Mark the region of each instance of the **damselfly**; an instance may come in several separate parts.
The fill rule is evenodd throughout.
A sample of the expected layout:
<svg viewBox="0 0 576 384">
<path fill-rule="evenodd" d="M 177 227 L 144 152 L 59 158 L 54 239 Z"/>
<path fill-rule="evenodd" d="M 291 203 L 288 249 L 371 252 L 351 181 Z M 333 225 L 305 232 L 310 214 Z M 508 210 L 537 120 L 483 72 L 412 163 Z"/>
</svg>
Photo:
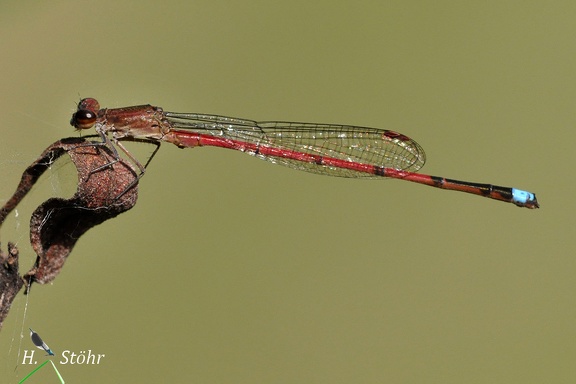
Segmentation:
<svg viewBox="0 0 576 384">
<path fill-rule="evenodd" d="M 488 184 L 468 182 L 416 173 L 425 164 L 425 152 L 417 142 L 403 134 L 389 130 L 346 125 L 270 121 L 260 122 L 238 118 L 206 114 L 164 112 L 162 108 L 149 105 L 144 105 L 111 109 L 101 109 L 98 101 L 92 98 L 85 98 L 79 102 L 77 111 L 72 115 L 71 124 L 78 129 L 88 129 L 94 127 L 102 139 L 101 145 L 107 146 L 118 156 L 115 146 L 119 147 L 144 173 L 145 167 L 127 151 L 121 141 L 139 141 L 151 143 L 157 146 L 146 166 L 163 141 L 182 147 L 212 146 L 238 150 L 268 161 L 295 169 L 325 175 L 358 178 L 392 178 L 410 181 L 439 188 L 469 193 L 515 204 L 520 207 L 540 208 L 535 194 L 519 189 Z"/>
</svg>

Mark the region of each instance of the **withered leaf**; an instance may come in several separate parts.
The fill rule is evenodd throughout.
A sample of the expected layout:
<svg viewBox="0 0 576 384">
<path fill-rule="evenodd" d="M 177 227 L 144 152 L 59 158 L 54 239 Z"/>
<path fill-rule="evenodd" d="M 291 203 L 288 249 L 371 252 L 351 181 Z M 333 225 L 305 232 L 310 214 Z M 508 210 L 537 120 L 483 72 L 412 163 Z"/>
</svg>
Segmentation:
<svg viewBox="0 0 576 384">
<path fill-rule="evenodd" d="M 32 282 L 43 284 L 53 281 L 60 271 L 78 239 L 89 229 L 133 207 L 137 199 L 137 187 L 138 175 L 128 162 L 117 159 L 110 149 L 102 145 L 97 145 L 82 138 L 70 138 L 61 140 L 48 147 L 38 159 L 27 168 L 16 191 L 12 197 L 0 210 L 0 224 L 30 190 L 41 175 L 58 158 L 67 152 L 78 170 L 78 189 L 71 199 L 51 198 L 39 206 L 32 215 L 30 225 L 30 237 L 32 246 L 37 255 L 35 265 L 23 276 L 29 287 Z"/>
</svg>

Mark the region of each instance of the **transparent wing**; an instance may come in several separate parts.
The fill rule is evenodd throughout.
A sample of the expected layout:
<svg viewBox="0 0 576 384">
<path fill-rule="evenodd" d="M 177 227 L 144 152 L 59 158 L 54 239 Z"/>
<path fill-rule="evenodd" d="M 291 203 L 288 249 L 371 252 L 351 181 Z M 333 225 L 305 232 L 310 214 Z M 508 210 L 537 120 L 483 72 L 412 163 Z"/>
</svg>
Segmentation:
<svg viewBox="0 0 576 384">
<path fill-rule="evenodd" d="M 259 147 L 266 146 L 283 150 L 334 158 L 345 161 L 414 172 L 420 169 L 425 164 L 425 152 L 419 144 L 405 135 L 393 131 L 373 128 L 345 125 L 273 121 L 259 122 L 237 118 L 202 114 L 187 114 L 166 112 L 165 117 L 173 128 L 184 129 L 232 141 L 253 144 Z M 333 176 L 374 178 L 379 176 L 368 173 L 296 160 L 279 156 L 262 155 L 258 150 L 244 150 L 245 152 L 265 160 L 299 170 Z"/>
</svg>

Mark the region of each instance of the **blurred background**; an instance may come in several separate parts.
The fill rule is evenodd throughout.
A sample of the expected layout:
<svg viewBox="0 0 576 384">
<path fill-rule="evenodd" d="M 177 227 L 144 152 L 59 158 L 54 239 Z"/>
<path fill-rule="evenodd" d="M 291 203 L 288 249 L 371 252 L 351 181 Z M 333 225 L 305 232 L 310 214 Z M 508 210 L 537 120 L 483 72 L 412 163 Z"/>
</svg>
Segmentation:
<svg viewBox="0 0 576 384">
<path fill-rule="evenodd" d="M 288 120 L 362 125 L 396 130 L 416 139 L 427 151 L 426 174 L 514 187 L 537 193 L 542 208 L 533 211 L 478 197 L 399 181 L 353 180 L 316 176 L 276 166 L 233 151 L 211 148 L 181 149 L 164 144 L 142 180 L 136 208 L 87 232 L 80 240 L 56 280 L 16 299 L 0 335 L 0 376 L 3 382 L 17 383 L 36 366 L 21 364 L 25 350 L 32 350 L 28 327 L 37 331 L 57 355 L 53 359 L 66 382 L 351 383 L 572 383 L 576 380 L 575 225 L 573 197 L 576 185 L 567 169 L 569 145 L 575 138 L 576 2 L 503 1 L 464 2 L 384 1 L 98 1 L 4 2 L 0 5 L 0 203 L 11 197 L 23 171 L 51 142 L 77 134 L 68 123 L 81 97 L 95 97 L 108 108 L 151 103 L 170 111 L 214 113 L 260 120 Z M 1 229 L 2 248 L 11 240 L 21 248 L 22 273 L 36 260 L 28 244 L 29 215 L 39 203 L 56 194 L 74 193 L 74 167 L 65 164 L 52 168 Z M 64 350 L 105 355 L 99 365 L 58 364 Z M 59 382 L 49 364 L 27 382 Z M 145 157 L 154 148 L 136 143 L 129 147 Z M 37 364 L 47 359 L 36 349 Z"/>
</svg>

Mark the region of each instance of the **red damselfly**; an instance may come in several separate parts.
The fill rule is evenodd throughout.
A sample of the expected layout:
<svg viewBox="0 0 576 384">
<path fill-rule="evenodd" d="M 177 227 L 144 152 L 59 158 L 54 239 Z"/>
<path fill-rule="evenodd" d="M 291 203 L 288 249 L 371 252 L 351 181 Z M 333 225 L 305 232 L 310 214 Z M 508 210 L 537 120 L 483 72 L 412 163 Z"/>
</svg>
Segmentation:
<svg viewBox="0 0 576 384">
<path fill-rule="evenodd" d="M 468 182 L 416 173 L 425 163 L 425 152 L 419 144 L 403 134 L 389 130 L 345 125 L 304 123 L 273 121 L 259 122 L 238 118 L 206 114 L 164 112 L 162 108 L 149 105 L 144 105 L 111 109 L 101 109 L 98 101 L 92 98 L 85 98 L 79 102 L 77 111 L 73 115 L 70 123 L 77 129 L 88 129 L 93 127 L 103 140 L 97 144 L 109 147 L 118 156 L 116 145 L 138 166 L 143 174 L 147 165 L 158 149 L 162 141 L 182 147 L 212 146 L 238 150 L 268 161 L 295 169 L 325 175 L 358 178 L 392 178 L 410 181 L 439 188 L 469 193 L 515 204 L 520 207 L 540 208 L 535 194 L 514 188 Z M 127 151 L 121 141 L 140 141 L 155 144 L 157 148 L 144 166 Z"/>
</svg>

